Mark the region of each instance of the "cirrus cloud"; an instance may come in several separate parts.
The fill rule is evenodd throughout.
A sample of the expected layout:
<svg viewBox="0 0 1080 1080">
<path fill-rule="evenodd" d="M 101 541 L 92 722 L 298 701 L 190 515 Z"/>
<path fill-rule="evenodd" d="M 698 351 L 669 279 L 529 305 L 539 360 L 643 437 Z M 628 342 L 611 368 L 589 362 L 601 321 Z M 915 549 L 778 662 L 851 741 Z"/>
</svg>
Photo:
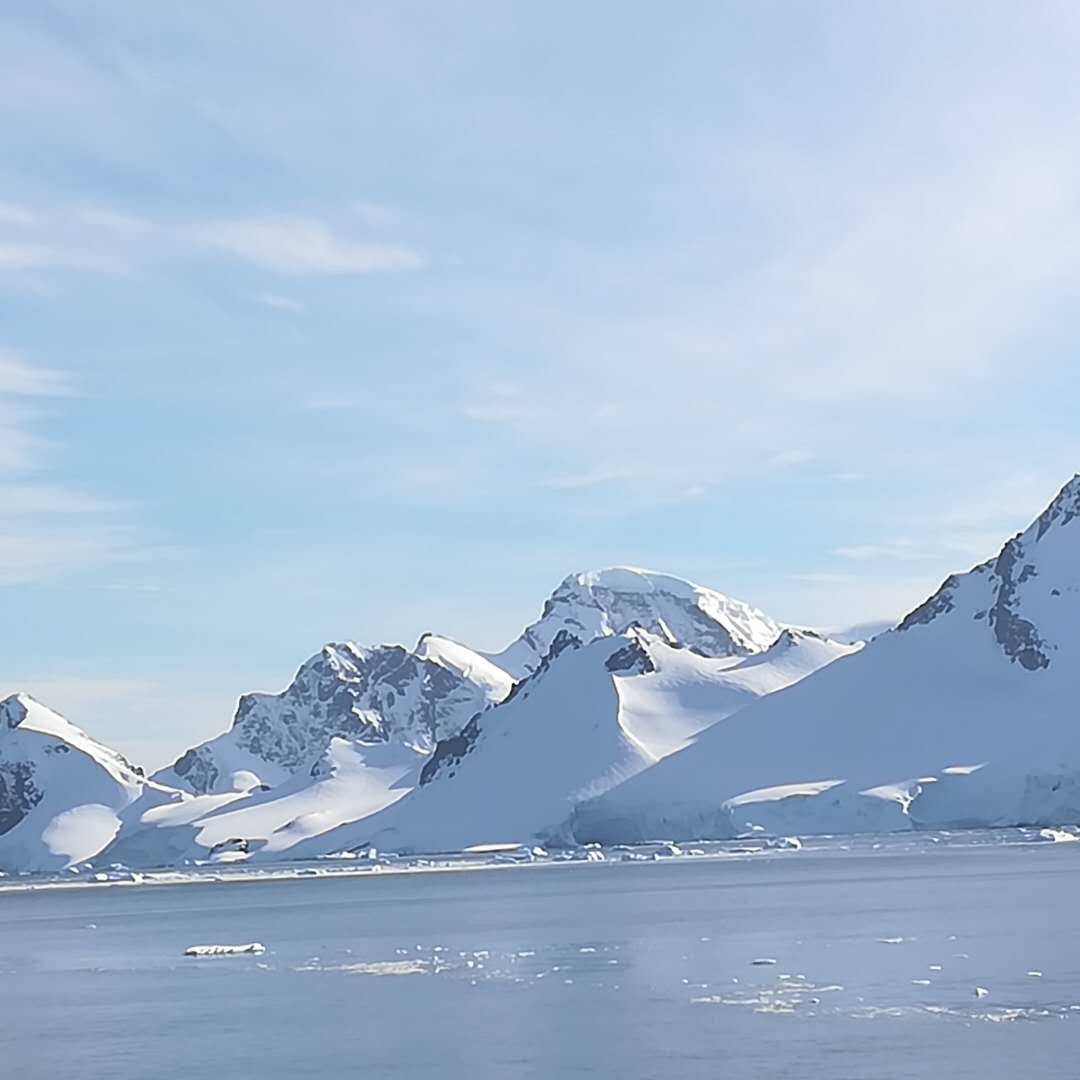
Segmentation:
<svg viewBox="0 0 1080 1080">
<path fill-rule="evenodd" d="M 298 275 L 356 275 L 384 271 L 416 269 L 424 264 L 416 250 L 404 246 L 356 241 L 337 234 L 321 221 L 299 217 L 272 217 L 225 220 L 199 228 L 198 235 L 204 244 L 279 274 Z"/>
</svg>

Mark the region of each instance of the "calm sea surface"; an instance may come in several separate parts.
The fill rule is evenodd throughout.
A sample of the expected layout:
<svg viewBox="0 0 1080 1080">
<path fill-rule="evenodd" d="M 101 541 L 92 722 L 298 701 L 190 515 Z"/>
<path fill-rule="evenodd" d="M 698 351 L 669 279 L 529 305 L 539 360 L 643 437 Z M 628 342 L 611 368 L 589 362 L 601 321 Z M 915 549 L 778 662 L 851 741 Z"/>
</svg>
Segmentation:
<svg viewBox="0 0 1080 1080">
<path fill-rule="evenodd" d="M 745 859 L 690 859 L 339 879 L 85 889 L 0 894 L 0 1075 L 21 1080 L 174 1077 L 298 1078 L 373 1077 L 466 1080 L 572 1077 L 667 1078 L 952 1078 L 1065 1078 L 1080 1075 L 1080 844 L 999 843 L 982 841 L 839 843 Z M 193 943 L 265 942 L 265 955 L 198 960 L 181 955 Z"/>
</svg>

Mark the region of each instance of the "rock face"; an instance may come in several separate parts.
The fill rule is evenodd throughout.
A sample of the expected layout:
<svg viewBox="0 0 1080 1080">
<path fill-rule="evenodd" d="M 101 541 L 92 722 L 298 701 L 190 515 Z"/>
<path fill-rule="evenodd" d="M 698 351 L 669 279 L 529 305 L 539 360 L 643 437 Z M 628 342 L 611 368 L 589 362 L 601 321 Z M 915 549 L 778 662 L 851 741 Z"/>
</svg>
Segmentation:
<svg viewBox="0 0 1080 1080">
<path fill-rule="evenodd" d="M 754 825 L 773 831 L 828 832 L 1080 822 L 1080 539 L 1080 477 L 1074 477 L 1030 527 L 1005 543 L 998 555 L 968 572 L 952 576 L 892 631 L 876 637 L 857 656 L 827 667 L 784 691 L 756 702 L 705 733 L 692 745 L 581 809 L 576 820 L 579 839 L 630 839 L 641 835 L 725 836 Z"/>
<path fill-rule="evenodd" d="M 250 693 L 241 697 L 232 727 L 227 733 L 190 750 L 154 779 L 199 794 L 275 785 L 297 772 L 311 769 L 335 738 L 366 745 L 396 742 L 422 753 L 431 753 L 438 740 L 457 733 L 473 715 L 509 692 L 512 680 L 481 657 L 462 646 L 425 636 L 413 652 L 401 646 L 364 647 L 353 643 L 329 644 L 302 665 L 290 686 L 280 694 Z"/>
<path fill-rule="evenodd" d="M 557 635 L 564 630 L 584 643 L 599 637 L 619 634 L 635 626 L 708 657 L 751 655 L 770 647 L 783 628 L 760 611 L 743 602 L 671 576 L 626 566 L 574 574 L 565 579 L 546 602 L 540 618 L 529 626 L 515 642 L 489 659 L 518 679 L 532 673 L 548 653 Z"/>
</svg>

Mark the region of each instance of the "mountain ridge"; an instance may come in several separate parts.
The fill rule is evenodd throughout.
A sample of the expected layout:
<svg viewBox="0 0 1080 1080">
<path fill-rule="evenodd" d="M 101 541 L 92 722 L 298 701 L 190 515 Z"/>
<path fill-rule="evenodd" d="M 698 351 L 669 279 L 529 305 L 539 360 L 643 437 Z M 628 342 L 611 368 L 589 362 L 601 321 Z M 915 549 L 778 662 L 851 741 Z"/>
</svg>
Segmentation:
<svg viewBox="0 0 1080 1080">
<path fill-rule="evenodd" d="M 894 626 L 862 647 L 777 622 L 746 603 L 668 575 L 626 566 L 571 574 L 552 592 L 538 617 L 500 653 L 483 653 L 436 634 L 423 634 L 414 647 L 331 642 L 309 659 L 281 694 L 244 694 L 232 727 L 150 777 L 25 694 L 0 701 L 0 868 L 50 869 L 98 858 L 142 865 L 189 860 L 299 858 L 372 843 L 416 851 L 495 842 L 617 842 L 659 837 L 724 837 L 752 831 L 808 833 L 1080 822 L 1080 732 L 1073 721 L 1080 684 L 1080 485 L 1077 474 L 1035 520 L 981 564 L 952 576 Z"/>
</svg>

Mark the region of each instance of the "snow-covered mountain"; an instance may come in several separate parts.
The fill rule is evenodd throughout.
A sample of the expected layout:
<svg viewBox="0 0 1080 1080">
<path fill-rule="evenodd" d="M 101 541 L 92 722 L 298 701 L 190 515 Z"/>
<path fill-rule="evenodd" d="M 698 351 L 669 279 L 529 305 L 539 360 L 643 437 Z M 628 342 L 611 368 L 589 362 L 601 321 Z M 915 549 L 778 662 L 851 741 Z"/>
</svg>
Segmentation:
<svg viewBox="0 0 1080 1080">
<path fill-rule="evenodd" d="M 148 785 L 141 770 L 26 694 L 17 694 L 0 701 L 0 872 L 59 869 L 92 857 L 110 842 L 120 827 L 122 812 L 143 795 Z"/>
<path fill-rule="evenodd" d="M 497 666 L 519 679 L 535 670 L 563 630 L 583 642 L 626 631 L 633 625 L 710 657 L 751 655 L 767 648 L 777 639 L 782 627 L 760 611 L 743 602 L 674 577 L 631 567 L 618 567 L 574 574 L 565 579 L 546 602 L 540 618 L 526 628 L 522 635 L 502 651 L 489 657 Z"/>
<path fill-rule="evenodd" d="M 27 697 L 7 698 L 0 710 L 0 866 L 41 868 L 95 858 L 137 865 L 206 858 L 296 858 L 369 845 L 395 850 L 443 850 L 496 842 L 625 841 L 659 837 L 728 836 L 750 831 L 801 832 L 1080 822 L 1080 476 L 1071 481 L 1042 515 L 987 562 L 952 578 L 896 626 L 860 648 L 779 624 L 742 602 L 664 575 L 625 567 L 570 576 L 551 595 L 540 618 L 501 653 L 482 654 L 450 640 L 426 634 L 416 647 L 331 645 L 307 662 L 282 694 L 245 694 L 231 730 L 189 752 L 149 782 L 129 764 Z"/>
<path fill-rule="evenodd" d="M 487 656 L 444 637 L 426 633 L 412 652 L 396 644 L 369 648 L 353 643 L 329 644 L 302 665 L 290 686 L 280 694 L 250 693 L 241 697 L 231 729 L 188 751 L 153 779 L 196 794 L 215 794 L 275 787 L 320 762 L 333 739 L 343 739 L 363 747 L 390 742 L 426 757 L 438 741 L 457 734 L 476 713 L 505 698 L 516 680 L 534 671 L 560 634 L 569 633 L 582 643 L 638 626 L 707 657 L 752 656 L 774 643 L 781 626 L 745 603 L 667 575 L 622 567 L 570 575 L 547 600 L 542 616 L 501 653 Z"/>
<path fill-rule="evenodd" d="M 408 796 L 379 813 L 299 844 L 292 854 L 309 855 L 368 845 L 400 851 L 456 850 L 479 843 L 556 842 L 570 838 L 565 827 L 577 805 L 615 787 L 681 747 L 761 695 L 771 692 L 856 649 L 801 631 L 785 630 L 767 651 L 748 656 L 706 657 L 636 627 L 584 642 L 562 628 L 533 674 L 518 684 L 508 702 L 475 717 L 458 736 L 442 741 L 423 771 L 420 786 Z"/>
<path fill-rule="evenodd" d="M 705 733 L 692 745 L 579 809 L 573 826 L 579 839 L 623 840 L 655 835 L 726 836 L 757 825 L 770 831 L 835 832 L 932 827 L 1080 822 L 1080 477 L 1075 477 L 1030 527 L 1007 542 L 995 558 L 952 578 L 894 629 L 874 639 L 859 654 L 753 704 Z"/>
<path fill-rule="evenodd" d="M 321 760 L 335 738 L 365 746 L 393 743 L 406 751 L 404 758 L 429 755 L 439 739 L 455 734 L 477 712 L 508 695 L 514 680 L 484 657 L 450 640 L 426 634 L 412 652 L 397 644 L 369 648 L 353 643 L 329 644 L 302 665 L 288 688 L 279 694 L 251 693 L 241 696 L 232 727 L 222 735 L 191 749 L 154 777 L 160 782 L 198 794 L 223 793 L 277 786 L 297 774 L 305 773 Z"/>
<path fill-rule="evenodd" d="M 249 695 L 242 703 L 234 729 L 193 752 L 156 778 L 196 792 L 199 797 L 156 807 L 137 822 L 128 822 L 104 857 L 131 864 L 248 855 L 277 858 L 338 844 L 321 836 L 340 825 L 370 817 L 406 796 L 418 782 L 425 786 L 446 775 L 457 746 L 472 743 L 502 722 L 502 708 L 483 708 L 504 698 L 527 701 L 541 677 L 551 670 L 551 687 L 563 687 L 559 723 L 541 735 L 550 752 L 574 763 L 573 775 L 599 776 L 610 766 L 620 778 L 683 746 L 701 730 L 754 699 L 851 650 L 808 633 L 784 630 L 746 605 L 663 575 L 631 570 L 611 570 L 567 578 L 547 606 L 549 616 L 526 632 L 532 643 L 550 636 L 547 653 L 519 686 L 490 659 L 447 639 L 426 634 L 411 655 L 400 649 L 365 650 L 358 646 L 331 646 L 303 667 L 292 687 L 282 695 Z M 636 746 L 633 768 L 618 765 L 622 751 L 589 755 L 588 731 L 594 723 L 587 686 L 592 683 L 619 689 L 616 746 Z M 531 777 L 545 792 L 567 785 L 529 750 L 520 750 Z M 614 683 L 614 666 L 632 645 L 647 668 L 632 690 L 625 670 Z M 569 612 L 569 582 L 586 582 L 596 596 Z M 591 659 L 563 670 L 563 653 L 582 649 Z M 402 691 L 419 688 L 426 712 Z M 533 832 L 553 823 L 541 814 L 532 824 Z M 656 628 L 657 635 L 640 629 L 631 616 Z M 630 620 L 633 625 L 620 637 L 612 628 Z M 433 701 L 421 692 L 429 687 L 440 692 Z M 591 671 L 590 679 L 579 680 L 574 670 Z M 387 694 L 388 669 L 396 681 Z"/>
</svg>

